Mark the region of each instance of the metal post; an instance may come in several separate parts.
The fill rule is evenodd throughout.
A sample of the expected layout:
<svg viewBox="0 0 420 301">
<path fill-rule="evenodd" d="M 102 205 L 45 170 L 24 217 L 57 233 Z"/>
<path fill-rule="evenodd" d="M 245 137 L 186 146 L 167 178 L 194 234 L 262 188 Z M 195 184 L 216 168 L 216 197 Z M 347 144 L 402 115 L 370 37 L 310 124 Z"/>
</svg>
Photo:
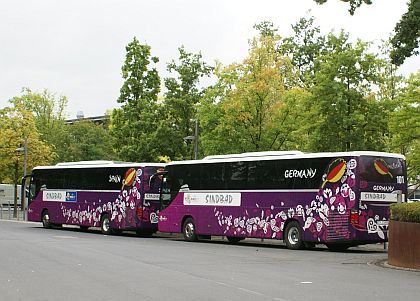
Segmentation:
<svg viewBox="0 0 420 301">
<path fill-rule="evenodd" d="M 11 220 L 11 210 L 10 201 L 8 201 L 8 208 L 9 220 Z"/>
<path fill-rule="evenodd" d="M 195 122 L 195 126 L 194 143 L 194 159 L 197 160 L 198 158 L 198 142 L 199 128 L 198 119 L 196 119 Z"/>
<path fill-rule="evenodd" d="M 27 146 L 28 140 L 29 139 L 25 138 L 24 143 L 24 177 L 26 176 L 27 164 L 28 147 Z"/>
<path fill-rule="evenodd" d="M 25 137 L 23 150 L 24 152 L 24 172 L 23 177 L 26 177 L 27 173 L 27 166 L 28 148 L 28 139 L 26 138 Z M 23 195 L 21 192 L 21 211 L 23 211 L 24 213 L 25 207 L 25 189 L 26 188 L 22 187 Z"/>
<path fill-rule="evenodd" d="M 3 219 L 3 204 L 0 204 L 0 211 L 1 209 L 0 214 L 0 219 Z"/>
</svg>

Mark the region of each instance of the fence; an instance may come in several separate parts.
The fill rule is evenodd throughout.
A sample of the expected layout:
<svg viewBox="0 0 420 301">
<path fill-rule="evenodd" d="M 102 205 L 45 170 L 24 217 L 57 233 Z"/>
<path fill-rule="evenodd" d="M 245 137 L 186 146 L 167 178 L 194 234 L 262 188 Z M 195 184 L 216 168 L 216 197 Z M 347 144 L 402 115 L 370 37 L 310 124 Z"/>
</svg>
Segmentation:
<svg viewBox="0 0 420 301">
<path fill-rule="evenodd" d="M 19 206 L 17 209 L 17 215 L 18 216 L 14 217 L 14 204 L 11 202 L 6 203 L 8 204 L 0 204 L 0 220 L 27 220 L 26 210 L 21 210 L 21 208 Z"/>
</svg>

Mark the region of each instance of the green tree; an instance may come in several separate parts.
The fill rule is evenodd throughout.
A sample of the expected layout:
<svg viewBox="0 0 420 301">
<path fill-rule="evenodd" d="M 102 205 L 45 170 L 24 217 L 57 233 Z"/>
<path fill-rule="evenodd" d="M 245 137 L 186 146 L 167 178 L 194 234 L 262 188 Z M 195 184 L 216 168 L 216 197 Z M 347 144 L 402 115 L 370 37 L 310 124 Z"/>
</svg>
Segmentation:
<svg viewBox="0 0 420 301">
<path fill-rule="evenodd" d="M 313 84 L 313 77 L 320 67 L 316 65 L 317 59 L 325 49 L 325 36 L 320 34 L 320 28 L 314 25 L 314 17 L 309 17 L 307 18 L 302 18 L 295 24 L 292 27 L 294 34 L 290 37 L 283 39 L 280 46 L 279 51 L 289 56 L 293 65 L 297 69 L 299 76 L 299 86 L 304 87 L 311 87 Z"/>
<path fill-rule="evenodd" d="M 63 144 L 67 146 L 67 151 L 60 160 L 65 161 L 76 161 L 99 160 L 114 160 L 116 156 L 113 151 L 112 140 L 107 125 L 101 124 L 97 124 L 91 121 L 85 121 L 76 121 L 75 123 L 67 125 L 67 135 Z"/>
<path fill-rule="evenodd" d="M 394 29 L 395 34 L 391 39 L 391 44 L 393 45 L 393 49 L 390 54 L 391 59 L 394 65 L 401 65 L 404 63 L 405 59 L 414 55 L 418 55 L 418 50 L 420 38 L 420 0 L 409 0 L 407 8 L 407 12 L 403 14 L 400 20 L 396 25 Z M 350 7 L 349 11 L 352 16 L 357 8 L 360 7 L 362 3 L 368 4 L 372 4 L 372 0 L 340 0 L 346 2 L 350 2 Z M 320 5 L 328 1 L 327 0 L 313 0 Z"/>
<path fill-rule="evenodd" d="M 318 117 L 314 120 L 311 146 L 314 151 L 344 151 L 368 149 L 373 150 L 383 150 L 385 141 L 383 136 L 386 131 L 386 115 L 372 92 L 372 86 L 380 82 L 380 70 L 383 64 L 382 60 L 378 59 L 376 55 L 368 52 L 369 44 L 358 41 L 353 46 L 348 40 L 348 34 L 342 32 L 338 37 L 330 33 L 327 39 L 327 52 L 319 58 L 320 69 L 316 74 L 314 79 L 316 84 L 311 89 L 314 109 Z"/>
<path fill-rule="evenodd" d="M 21 96 L 14 97 L 9 102 L 15 106 L 21 106 L 26 110 L 32 112 L 37 130 L 42 140 L 49 144 L 52 149 L 56 154 L 54 162 L 61 162 L 65 157 L 69 146 L 64 143 L 67 133 L 65 110 L 68 101 L 65 96 L 56 97 L 56 95 L 45 89 L 41 92 L 34 92 L 28 88 L 23 88 Z"/>
<path fill-rule="evenodd" d="M 197 106 L 204 94 L 205 88 L 199 86 L 201 78 L 209 76 L 213 68 L 203 62 L 201 53 L 198 54 L 188 53 L 183 46 L 179 48 L 179 56 L 178 63 L 173 61 L 167 65 L 167 69 L 171 74 L 175 73 L 177 77 L 170 77 L 165 79 L 165 86 L 167 90 L 164 103 L 167 114 L 166 122 L 170 131 L 165 134 L 169 134 L 165 140 L 172 146 L 171 152 L 167 153 L 171 158 L 182 159 L 192 157 L 188 152 L 191 152 L 192 148 L 188 149 L 183 142 L 184 137 L 194 135 L 195 120 L 197 119 Z"/>
<path fill-rule="evenodd" d="M 420 70 L 416 74 L 412 74 L 407 81 L 407 86 L 400 95 L 399 94 L 396 100 L 396 105 L 393 111 L 390 115 L 389 124 L 391 138 L 390 151 L 399 152 L 405 155 L 407 159 L 408 175 L 410 182 L 419 184 L 418 176 L 420 175 L 420 90 Z"/>
<path fill-rule="evenodd" d="M 349 2 L 350 6 L 350 7 L 349 11 L 351 15 L 353 15 L 356 9 L 362 5 L 363 3 L 368 4 L 372 4 L 372 0 L 340 0 L 344 2 Z M 323 4 L 327 2 L 329 0 L 314 0 L 315 2 L 319 4 Z"/>
<path fill-rule="evenodd" d="M 18 150 L 24 146 L 25 139 L 27 139 L 27 172 L 29 173 L 32 168 L 38 165 L 46 165 L 53 161 L 55 155 L 52 151 L 48 144 L 41 140 L 35 124 L 35 119 L 31 112 L 25 109 L 20 103 L 15 106 L 5 108 L 0 110 L 0 183 L 17 183 L 23 175 L 24 160 L 24 156 L 23 152 Z"/>
<path fill-rule="evenodd" d="M 136 37 L 126 46 L 126 58 L 122 70 L 122 75 L 124 82 L 120 90 L 120 95 L 117 101 L 121 104 L 121 108 L 113 111 L 110 128 L 113 139 L 113 144 L 117 154 L 122 160 L 137 161 L 154 161 L 159 154 L 155 148 L 153 139 L 159 120 L 159 111 L 157 103 L 158 94 L 160 90 L 160 79 L 156 68 L 150 65 L 158 63 L 158 57 L 151 57 L 151 46 L 140 44 Z"/>
<path fill-rule="evenodd" d="M 225 68 L 218 66 L 215 70 L 219 80 L 213 89 L 209 90 L 207 98 L 200 108 L 200 118 L 203 127 L 202 144 L 206 152 L 215 154 L 221 153 L 288 149 L 292 145 L 291 138 L 302 118 L 304 111 L 298 111 L 298 106 L 295 102 L 301 98 L 295 96 L 303 92 L 296 89 L 287 89 L 286 83 L 295 81 L 296 76 L 292 71 L 289 59 L 278 52 L 279 36 L 268 34 L 262 34 L 250 41 L 250 50 L 247 58 L 241 63 L 231 65 Z"/>
<path fill-rule="evenodd" d="M 418 50 L 420 38 L 420 0 L 410 0 L 407 11 L 401 18 L 401 19 L 396 25 L 394 30 L 395 34 L 391 39 L 391 44 L 394 46 L 390 54 L 393 63 L 397 65 L 402 65 L 405 59 L 413 55 L 418 55 Z"/>
</svg>

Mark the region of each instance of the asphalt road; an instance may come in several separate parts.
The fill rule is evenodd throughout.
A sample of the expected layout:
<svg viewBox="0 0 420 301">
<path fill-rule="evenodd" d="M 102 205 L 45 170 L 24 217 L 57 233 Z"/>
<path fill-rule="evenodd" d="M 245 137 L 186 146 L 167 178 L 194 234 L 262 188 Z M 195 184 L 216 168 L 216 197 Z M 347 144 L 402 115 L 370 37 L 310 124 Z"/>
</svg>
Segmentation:
<svg viewBox="0 0 420 301">
<path fill-rule="evenodd" d="M 118 236 L 104 236 L 98 231 L 81 232 L 76 228 L 66 228 L 59 230 L 48 230 L 35 223 L 0 221 L 0 300 L 10 301 L 17 300 L 90 300 L 143 300 L 278 300 L 282 301 L 319 300 L 396 300 L 401 301 L 420 300 L 420 272 L 409 271 L 386 268 L 375 263 L 386 260 L 387 254 L 380 245 L 352 248 L 343 253 L 333 253 L 322 247 L 307 251 L 293 251 L 286 249 L 282 243 L 250 240 L 234 246 L 221 239 L 196 243 L 185 242 L 178 236 L 161 235 L 150 238 L 140 238 L 128 233 Z"/>
</svg>

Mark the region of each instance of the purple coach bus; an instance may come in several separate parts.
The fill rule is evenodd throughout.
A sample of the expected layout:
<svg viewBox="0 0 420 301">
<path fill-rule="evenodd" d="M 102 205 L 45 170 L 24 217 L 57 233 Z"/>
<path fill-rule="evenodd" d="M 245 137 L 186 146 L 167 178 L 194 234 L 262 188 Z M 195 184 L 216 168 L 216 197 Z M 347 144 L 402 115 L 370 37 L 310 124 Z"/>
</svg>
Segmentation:
<svg viewBox="0 0 420 301">
<path fill-rule="evenodd" d="M 169 163 L 165 168 L 161 192 L 162 209 L 159 214 L 158 231 L 165 232 L 182 233 L 187 241 L 196 241 L 199 237 L 226 236 L 229 241 L 235 243 L 246 238 L 265 238 L 284 240 L 289 249 L 300 249 L 325 243 L 331 250 L 344 250 L 351 246 L 388 241 L 389 208 L 391 203 L 406 200 L 407 191 L 405 158 L 401 155 L 388 153 L 359 151 L 334 153 L 268 152 L 206 157 L 202 160 Z"/>
<path fill-rule="evenodd" d="M 160 179 L 155 179 L 151 188 L 149 184 L 149 177 L 164 168 L 164 164 L 146 163 L 122 163 L 107 161 L 80 161 L 82 162 L 60 163 L 54 166 L 40 166 L 33 169 L 29 179 L 28 221 L 42 222 L 45 228 L 66 224 L 73 225 L 79 225 L 81 229 L 86 230 L 90 227 L 100 227 L 104 234 L 118 233 L 124 230 L 134 230 L 140 235 L 150 235 L 157 231 L 158 213 L 160 206 L 159 197 Z M 23 179 L 23 188 L 26 179 Z"/>
</svg>

